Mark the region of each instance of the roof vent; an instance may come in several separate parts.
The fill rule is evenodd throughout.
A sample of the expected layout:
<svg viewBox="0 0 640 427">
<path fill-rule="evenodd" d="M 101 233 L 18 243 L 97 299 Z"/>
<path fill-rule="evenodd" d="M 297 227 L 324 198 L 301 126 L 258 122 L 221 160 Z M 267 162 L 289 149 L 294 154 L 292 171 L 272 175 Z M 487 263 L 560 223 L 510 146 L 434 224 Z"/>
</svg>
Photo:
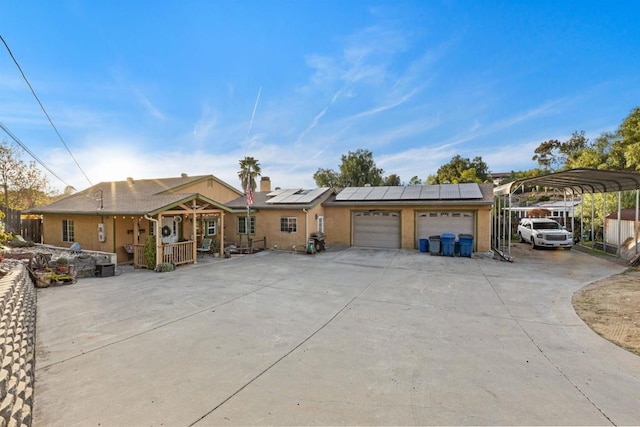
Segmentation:
<svg viewBox="0 0 640 427">
<path fill-rule="evenodd" d="M 181 178 L 187 178 L 188 176 L 188 174 L 186 173 L 181 173 Z"/>
<path fill-rule="evenodd" d="M 134 183 L 134 179 L 131 177 L 127 177 L 127 181 L 129 185 L 133 185 Z"/>
</svg>

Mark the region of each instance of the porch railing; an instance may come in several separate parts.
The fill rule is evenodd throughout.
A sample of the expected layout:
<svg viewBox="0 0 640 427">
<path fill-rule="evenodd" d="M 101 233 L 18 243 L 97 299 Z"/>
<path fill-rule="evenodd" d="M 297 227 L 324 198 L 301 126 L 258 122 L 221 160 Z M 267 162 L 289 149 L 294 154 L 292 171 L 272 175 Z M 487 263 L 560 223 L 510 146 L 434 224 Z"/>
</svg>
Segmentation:
<svg viewBox="0 0 640 427">
<path fill-rule="evenodd" d="M 162 245 L 162 249 L 163 253 L 162 258 L 162 262 L 175 263 L 175 265 L 194 263 L 193 250 L 194 241 L 187 241 L 185 242 L 171 243 Z M 147 268 L 147 266 L 144 254 L 144 245 L 138 244 L 133 244 L 134 268 Z"/>
<path fill-rule="evenodd" d="M 183 242 L 165 244 L 162 246 L 163 252 L 163 262 L 173 263 L 177 265 L 189 263 L 194 263 L 193 253 L 193 249 L 194 241 L 187 241 Z"/>
</svg>

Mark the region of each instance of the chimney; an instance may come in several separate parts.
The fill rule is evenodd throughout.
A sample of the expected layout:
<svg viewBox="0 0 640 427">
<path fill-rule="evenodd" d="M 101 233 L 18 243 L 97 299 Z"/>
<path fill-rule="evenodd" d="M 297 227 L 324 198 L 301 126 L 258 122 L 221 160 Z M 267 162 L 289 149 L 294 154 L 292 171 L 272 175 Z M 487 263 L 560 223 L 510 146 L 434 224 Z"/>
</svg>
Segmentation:
<svg viewBox="0 0 640 427">
<path fill-rule="evenodd" d="M 188 176 L 188 174 L 186 173 L 181 173 L 181 178 L 187 178 Z"/>
<path fill-rule="evenodd" d="M 269 177 L 263 177 L 265 176 L 261 177 L 260 186 L 260 191 L 263 192 L 270 192 L 271 190 L 271 182 Z"/>
<path fill-rule="evenodd" d="M 127 181 L 129 185 L 133 185 L 134 183 L 134 179 L 131 177 L 127 177 Z"/>
</svg>

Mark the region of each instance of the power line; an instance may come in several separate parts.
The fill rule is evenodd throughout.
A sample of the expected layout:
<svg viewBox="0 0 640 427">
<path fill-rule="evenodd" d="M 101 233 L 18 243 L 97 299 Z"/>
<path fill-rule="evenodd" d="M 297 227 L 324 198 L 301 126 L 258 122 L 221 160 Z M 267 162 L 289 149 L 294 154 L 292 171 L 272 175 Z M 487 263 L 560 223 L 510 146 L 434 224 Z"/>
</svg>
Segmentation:
<svg viewBox="0 0 640 427">
<path fill-rule="evenodd" d="M 92 187 L 93 184 L 84 171 L 81 167 L 64 140 L 62 136 L 52 121 L 50 117 L 36 93 L 26 76 L 13 54 L 7 43 L 1 34 L 0 37 L 8 52 L 21 74 L 24 80 L 30 89 L 31 91 L 55 132 L 66 149 L 78 168 Z M 20 142 L 19 144 L 26 149 Z M 31 154 L 34 155 L 30 151 L 26 150 Z M 51 171 L 47 166 L 47 170 Z"/>
<path fill-rule="evenodd" d="M 54 176 L 68 187 L 73 187 L 61 178 L 54 172 L 42 161 L 25 145 L 0 121 L 0 127 L 21 147 L 42 166 Z"/>
</svg>

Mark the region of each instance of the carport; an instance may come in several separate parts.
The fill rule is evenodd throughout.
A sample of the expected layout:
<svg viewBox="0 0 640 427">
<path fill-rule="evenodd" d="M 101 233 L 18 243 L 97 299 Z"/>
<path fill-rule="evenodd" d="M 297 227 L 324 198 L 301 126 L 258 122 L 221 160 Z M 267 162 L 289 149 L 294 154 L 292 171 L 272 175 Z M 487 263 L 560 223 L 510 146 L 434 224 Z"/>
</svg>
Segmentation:
<svg viewBox="0 0 640 427">
<path fill-rule="evenodd" d="M 620 217 L 622 192 L 635 190 L 635 253 L 638 254 L 639 214 L 640 196 L 640 174 L 626 171 L 604 170 L 581 168 L 511 182 L 495 188 L 494 193 L 495 202 L 493 211 L 492 232 L 492 248 L 505 259 L 511 261 L 512 210 L 512 196 L 519 189 L 525 186 L 538 186 L 559 189 L 563 194 L 566 205 L 577 196 L 581 196 L 582 212 L 584 212 L 584 194 L 591 194 L 591 224 L 594 224 L 595 214 L 595 208 L 593 195 L 599 193 L 617 193 L 618 223 Z M 620 257 L 621 235 L 621 227 L 618 226 L 618 245 L 617 256 Z M 584 232 L 584 214 L 580 216 L 580 237 Z M 603 212 L 606 217 L 606 197 L 603 197 Z M 603 219 L 603 236 L 606 234 L 606 223 Z M 574 221 L 572 217 L 570 232 L 574 230 Z M 603 237 L 603 248 L 606 252 L 606 241 Z M 593 247 L 596 239 L 592 239 Z"/>
</svg>

